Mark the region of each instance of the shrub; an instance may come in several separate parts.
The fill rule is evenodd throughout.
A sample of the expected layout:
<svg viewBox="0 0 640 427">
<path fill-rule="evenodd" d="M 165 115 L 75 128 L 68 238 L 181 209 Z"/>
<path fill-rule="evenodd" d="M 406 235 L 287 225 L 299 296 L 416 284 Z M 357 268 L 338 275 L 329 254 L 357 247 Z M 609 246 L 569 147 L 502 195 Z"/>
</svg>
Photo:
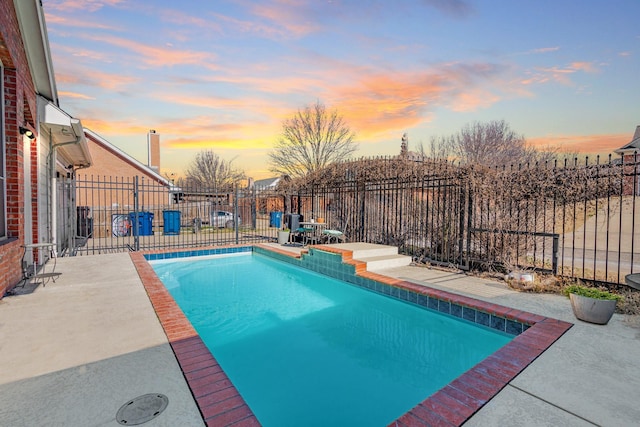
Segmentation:
<svg viewBox="0 0 640 427">
<path fill-rule="evenodd" d="M 596 299 L 622 301 L 623 297 L 620 295 L 612 293 L 608 291 L 602 290 L 596 288 L 592 288 L 579 285 L 572 285 L 565 288 L 565 293 L 567 296 L 572 293 L 578 295 Z"/>
</svg>

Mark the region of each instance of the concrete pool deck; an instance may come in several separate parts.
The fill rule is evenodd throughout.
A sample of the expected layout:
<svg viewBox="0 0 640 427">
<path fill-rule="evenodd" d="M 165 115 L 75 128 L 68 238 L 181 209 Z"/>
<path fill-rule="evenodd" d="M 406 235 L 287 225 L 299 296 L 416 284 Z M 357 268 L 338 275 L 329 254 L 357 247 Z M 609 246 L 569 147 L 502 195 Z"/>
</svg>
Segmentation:
<svg viewBox="0 0 640 427">
<path fill-rule="evenodd" d="M 168 409 L 144 426 L 204 425 L 203 419 L 128 253 L 58 259 L 58 271 L 63 273 L 57 280 L 26 294 L 4 297 L 0 305 L 0 425 L 16 426 L 49 425 L 80 426 L 118 426 L 115 416 L 119 408 L 132 398 L 149 393 L 162 393 L 169 398 Z M 640 317 L 616 314 L 607 326 L 591 325 L 574 319 L 568 300 L 562 296 L 519 293 L 507 288 L 503 283 L 440 270 L 417 267 L 404 267 L 384 270 L 379 273 L 486 301 L 574 323 L 573 327 L 466 422 L 465 426 L 512 425 L 516 426 L 573 425 L 627 426 L 636 424 L 640 414 L 637 404 L 637 393 L 640 387 Z"/>
</svg>

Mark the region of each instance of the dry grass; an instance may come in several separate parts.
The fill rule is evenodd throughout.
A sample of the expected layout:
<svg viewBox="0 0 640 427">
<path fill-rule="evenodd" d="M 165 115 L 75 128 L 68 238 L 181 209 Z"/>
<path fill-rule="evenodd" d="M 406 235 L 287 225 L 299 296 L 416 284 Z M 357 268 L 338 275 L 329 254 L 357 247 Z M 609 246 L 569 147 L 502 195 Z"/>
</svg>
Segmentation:
<svg viewBox="0 0 640 427">
<path fill-rule="evenodd" d="M 579 280 L 567 278 L 559 278 L 551 275 L 545 276 L 537 275 L 533 283 L 524 283 L 513 280 L 506 281 L 510 288 L 523 292 L 540 293 L 564 294 L 564 290 L 569 286 L 575 284 L 583 284 Z M 640 314 L 640 291 L 624 285 L 609 285 L 608 287 L 600 286 L 598 288 L 604 290 L 608 290 L 623 296 L 623 300 L 618 302 L 615 313 L 631 315 L 636 315 Z"/>
</svg>

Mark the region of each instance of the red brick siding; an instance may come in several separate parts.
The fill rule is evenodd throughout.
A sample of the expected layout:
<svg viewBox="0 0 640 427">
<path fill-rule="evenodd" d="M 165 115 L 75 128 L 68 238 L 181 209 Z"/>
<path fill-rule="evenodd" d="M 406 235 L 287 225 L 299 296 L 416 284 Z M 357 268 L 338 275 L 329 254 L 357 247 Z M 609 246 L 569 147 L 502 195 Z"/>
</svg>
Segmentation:
<svg viewBox="0 0 640 427">
<path fill-rule="evenodd" d="M 37 99 L 20 32 L 13 0 L 0 0 L 0 57 L 4 71 L 4 102 L 5 108 L 4 127 L 6 147 L 5 157 L 6 161 L 7 215 L 7 234 L 10 240 L 0 242 L 0 298 L 11 288 L 19 282 L 22 272 L 20 260 L 22 255 L 22 245 L 24 241 L 24 170 L 22 137 L 19 133 L 19 127 L 29 122 L 35 125 L 36 118 L 31 115 L 36 111 Z M 26 200 L 34 200 L 33 195 L 28 195 Z"/>
</svg>

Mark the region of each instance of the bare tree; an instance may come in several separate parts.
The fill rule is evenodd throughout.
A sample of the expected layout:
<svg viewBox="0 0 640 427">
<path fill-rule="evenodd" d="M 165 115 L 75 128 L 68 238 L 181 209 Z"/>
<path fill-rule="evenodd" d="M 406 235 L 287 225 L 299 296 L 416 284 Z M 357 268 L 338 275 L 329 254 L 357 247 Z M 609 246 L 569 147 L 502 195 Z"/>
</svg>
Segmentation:
<svg viewBox="0 0 640 427">
<path fill-rule="evenodd" d="M 431 157 L 440 158 L 446 158 L 450 160 L 456 160 L 465 165 L 504 166 L 522 164 L 532 164 L 552 160 L 554 155 L 546 151 L 538 151 L 528 145 L 523 135 L 518 134 L 510 128 L 509 124 L 503 120 L 495 120 L 484 123 L 476 122 L 464 126 L 458 133 L 451 136 L 433 137 L 430 144 Z"/>
<path fill-rule="evenodd" d="M 233 168 L 232 164 L 233 160 L 227 161 L 223 160 L 211 150 L 204 150 L 199 152 L 189 166 L 186 172 L 187 181 L 194 185 L 212 188 L 220 188 L 233 185 L 245 178 L 244 171 Z"/>
<path fill-rule="evenodd" d="M 318 101 L 313 105 L 300 110 L 292 117 L 283 121 L 281 134 L 273 149 L 269 154 L 270 170 L 280 175 L 286 175 L 294 178 L 306 176 L 339 160 L 347 159 L 356 150 L 357 146 L 353 141 L 355 134 L 350 129 L 336 110 L 328 111 L 322 103 Z"/>
</svg>

